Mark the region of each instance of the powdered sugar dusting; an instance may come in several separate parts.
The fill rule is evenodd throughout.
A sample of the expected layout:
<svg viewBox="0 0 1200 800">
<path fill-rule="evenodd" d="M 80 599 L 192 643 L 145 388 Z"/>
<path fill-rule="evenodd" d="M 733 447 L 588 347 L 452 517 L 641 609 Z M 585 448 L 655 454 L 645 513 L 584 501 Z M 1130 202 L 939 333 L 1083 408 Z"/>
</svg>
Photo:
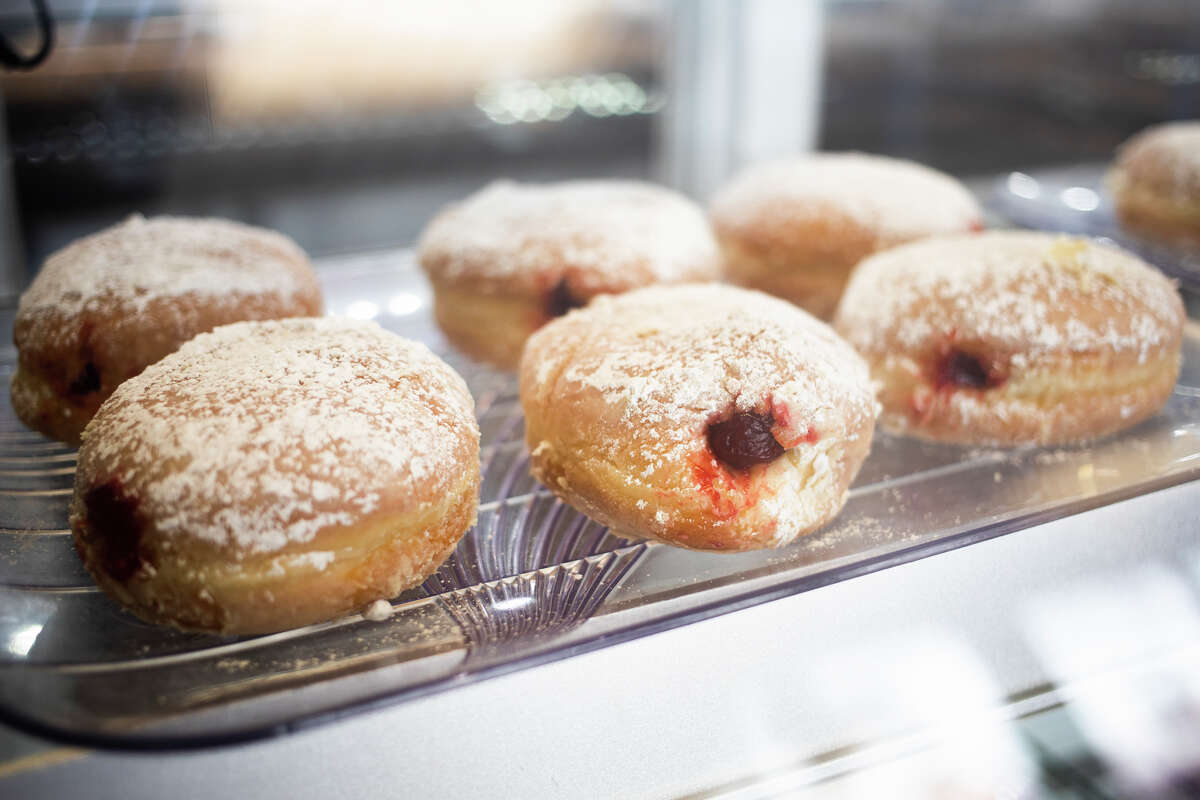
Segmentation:
<svg viewBox="0 0 1200 800">
<path fill-rule="evenodd" d="M 19 313 L 23 316 L 48 308 L 66 316 L 93 308 L 125 305 L 131 313 L 139 313 L 154 299 L 191 293 L 206 295 L 251 294 L 274 292 L 286 295 L 308 289 L 308 284 L 300 279 L 310 268 L 306 255 L 293 241 L 279 233 L 226 220 L 165 217 L 145 218 L 136 214 L 123 223 L 77 241 L 51 255 L 21 299 Z"/>
<path fill-rule="evenodd" d="M 235 323 L 198 337 L 118 388 L 86 429 L 78 472 L 85 480 L 117 476 L 161 534 L 230 544 L 244 552 L 272 552 L 310 539 L 325 526 L 349 524 L 380 508 L 418 508 L 422 498 L 452 486 L 466 460 L 477 457 L 479 433 L 470 396 L 463 380 L 423 345 L 390 334 L 373 323 L 334 318 Z M 324 554 L 311 554 L 311 567 L 324 569 Z"/>
<path fill-rule="evenodd" d="M 683 196 L 662 187 L 633 181 L 586 180 L 547 184 L 520 184 L 508 181 L 496 182 L 443 212 L 426 228 L 419 246 L 421 264 L 437 278 L 447 280 L 474 279 L 503 282 L 509 287 L 544 286 L 547 272 L 572 272 L 573 289 L 584 291 L 618 291 L 654 283 L 672 283 L 712 279 L 717 276 L 719 251 L 702 211 Z"/>
<path fill-rule="evenodd" d="M 711 214 L 718 225 L 736 228 L 774 222 L 785 224 L 794 219 L 809 219 L 832 212 L 849 218 L 869 230 L 875 231 L 881 242 L 900 242 L 931 235 L 966 231 L 981 220 L 981 212 L 971 193 L 952 177 L 914 162 L 857 153 L 823 153 L 764 163 L 746 169 L 712 199 Z"/>
<path fill-rule="evenodd" d="M 1200 121 L 1179 121 L 1151 127 L 1139 133 L 1121 147 L 1116 165 L 1129 181 L 1144 184 L 1177 200 L 1187 202 L 1200 202 Z"/>
<path fill-rule="evenodd" d="M 865 362 L 827 326 L 788 303 L 754 291 L 714 285 L 651 288 L 595 299 L 587 309 L 573 312 L 535 334 L 527 346 L 526 359 L 534 359 L 539 369 L 525 369 L 522 380 L 541 375 L 530 395 L 543 391 L 553 398 L 595 393 L 603 400 L 605 428 L 621 434 L 597 445 L 610 448 L 609 458 L 620 463 L 636 461 L 647 465 L 642 474 L 625 474 L 624 479 L 630 486 L 655 487 L 656 473 L 673 471 L 707 453 L 706 426 L 738 410 L 774 414 L 780 442 L 811 437 L 824 443 L 819 448 L 802 448 L 801 458 L 811 461 L 835 442 L 844 441 L 875 416 L 876 406 Z M 807 510 L 779 503 L 778 534 L 784 541 L 801 528 L 799 517 Z"/>
<path fill-rule="evenodd" d="M 365 608 L 363 612 L 363 616 L 366 620 L 374 622 L 381 622 L 387 619 L 393 614 L 395 610 L 391 604 L 385 600 L 379 599 L 374 601 Z"/>
<path fill-rule="evenodd" d="M 1082 353 L 1110 347 L 1117 355 L 1136 353 L 1140 363 L 1155 349 L 1178 342 L 1184 314 L 1180 298 L 1170 281 L 1130 253 L 1081 239 L 1040 233 L 1004 231 L 968 236 L 944 237 L 908 244 L 876 255 L 859 264 L 840 303 L 836 326 L 863 353 L 880 354 L 897 347 L 915 351 L 952 337 L 959 341 L 980 341 L 1013 358 L 1027 360 L 1043 353 Z"/>
</svg>

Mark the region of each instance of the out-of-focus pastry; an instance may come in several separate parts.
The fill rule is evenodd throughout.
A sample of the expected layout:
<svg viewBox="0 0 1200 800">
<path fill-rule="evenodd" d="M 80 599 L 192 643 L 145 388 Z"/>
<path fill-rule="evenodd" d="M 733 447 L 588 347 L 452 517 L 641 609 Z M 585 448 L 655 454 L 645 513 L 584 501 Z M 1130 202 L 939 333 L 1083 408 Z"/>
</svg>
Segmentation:
<svg viewBox="0 0 1200 800">
<path fill-rule="evenodd" d="M 853 267 L 863 258 L 888 247 L 933 235 L 965 232 L 982 229 L 982 214 L 972 194 L 952 177 L 910 161 L 856 153 L 821 153 L 755 165 L 737 176 L 714 196 L 709 214 L 724 254 L 728 275 L 734 282 L 782 297 L 825 319 L 831 316 Z"/>
<path fill-rule="evenodd" d="M 635 181 L 588 180 L 548 184 L 497 182 L 443 211 L 426 228 L 419 245 L 419 259 L 434 288 L 434 313 L 439 326 L 454 345 L 473 356 L 506 368 L 516 368 L 526 338 L 542 325 L 598 295 L 623 292 L 648 285 L 708 281 L 719 278 L 719 251 L 702 211 L 684 196 L 662 187 Z"/>
<path fill-rule="evenodd" d="M 321 292 L 307 256 L 290 238 L 275 232 L 225 220 L 134 216 L 121 224 L 75 242 L 50 256 L 21 300 L 13 329 L 19 364 L 11 385 L 12 405 L 18 417 L 30 427 L 56 439 L 77 445 L 82 429 L 116 387 L 198 334 L 235 321 L 319 315 L 322 310 Z"/>
<path fill-rule="evenodd" d="M 1200 120 L 1169 123 L 1148 128 L 1132 138 L 1120 148 L 1109 181 L 1117 215 L 1122 225 L 1135 233 L 1151 238 L 1168 240 L 1200 246 Z"/>
</svg>

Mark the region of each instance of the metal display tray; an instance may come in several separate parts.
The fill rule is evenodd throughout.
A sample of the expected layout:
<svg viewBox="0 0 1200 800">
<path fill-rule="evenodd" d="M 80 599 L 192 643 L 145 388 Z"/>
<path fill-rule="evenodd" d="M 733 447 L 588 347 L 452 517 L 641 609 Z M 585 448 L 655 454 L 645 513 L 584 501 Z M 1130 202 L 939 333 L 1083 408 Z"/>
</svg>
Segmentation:
<svg viewBox="0 0 1200 800">
<path fill-rule="evenodd" d="M 222 743 L 282 732 L 372 706 L 447 690 L 497 674 L 656 632 L 923 557 L 1200 477 L 1200 323 L 1187 323 L 1184 372 L 1164 411 L 1132 430 L 1086 447 L 1008 451 L 932 444 L 879 433 L 842 514 L 828 527 L 781 550 L 711 555 L 620 538 L 555 499 L 529 475 L 514 376 L 474 364 L 450 350 L 430 320 L 428 290 L 406 250 L 323 260 L 318 266 L 330 313 L 375 319 L 392 331 L 427 342 L 461 371 L 473 391 L 482 432 L 483 483 L 478 523 L 463 539 L 453 557 L 420 587 L 393 600 L 394 615 L 380 623 L 355 616 L 273 635 L 233 638 L 182 633 L 141 623 L 99 592 L 75 555 L 66 520 L 76 453 L 27 430 L 15 419 L 5 393 L 0 410 L 0 718 L 44 735 L 100 746 L 147 748 Z M 7 381 L 15 366 L 15 351 L 0 348 L 0 368 Z M 0 312 L 0 338 L 11 341 L 12 308 Z"/>
</svg>

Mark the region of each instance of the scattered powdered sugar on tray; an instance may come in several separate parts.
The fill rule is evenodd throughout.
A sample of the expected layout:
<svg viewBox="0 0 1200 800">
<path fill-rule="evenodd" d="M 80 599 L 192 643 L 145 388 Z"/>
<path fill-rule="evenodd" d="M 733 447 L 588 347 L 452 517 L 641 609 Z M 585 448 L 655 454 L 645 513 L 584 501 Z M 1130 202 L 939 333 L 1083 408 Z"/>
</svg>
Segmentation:
<svg viewBox="0 0 1200 800">
<path fill-rule="evenodd" d="M 377 599 L 367 606 L 362 613 L 365 619 L 372 622 L 381 622 L 389 618 L 394 612 L 393 606 L 385 600 Z"/>
<path fill-rule="evenodd" d="M 574 276 L 585 290 L 591 282 L 603 288 L 629 288 L 654 282 L 678 282 L 716 278 L 719 252 L 703 212 L 685 197 L 665 188 L 641 182 L 612 180 L 582 180 L 548 184 L 520 184 L 509 181 L 495 182 L 465 200 L 444 210 L 427 226 L 418 248 L 422 265 L 444 280 L 472 279 L 534 285 L 544 271 L 569 269 L 583 274 Z"/>
<path fill-rule="evenodd" d="M 912 350 L 932 346 L 938 341 L 983 342 L 1012 355 L 1017 364 L 1036 354 L 1094 352 L 1102 346 L 1119 354 L 1134 353 L 1144 362 L 1149 352 L 1178 341 L 1184 312 L 1174 284 L 1132 254 L 1085 240 L 1043 233 L 999 231 L 987 233 L 930 239 L 897 247 L 866 259 L 856 268 L 838 310 L 837 327 L 862 353 L 886 353 L 896 346 Z"/>
<path fill-rule="evenodd" d="M 376 510 L 406 511 L 449 487 L 479 445 L 472 399 L 462 379 L 424 346 L 385 331 L 375 324 L 336 318 L 314 318 L 227 325 L 200 336 L 119 387 L 86 430 L 78 464 L 84 491 L 95 483 L 117 478 L 162 535 L 193 537 L 250 552 L 274 552 L 292 543 L 308 541 L 325 526 L 349 524 Z M 311 554 L 313 568 L 322 569 L 324 554 Z"/>
<path fill-rule="evenodd" d="M 47 308 L 65 316 L 96 306 L 127 305 L 132 313 L 139 313 L 154 299 L 191 293 L 218 295 L 276 292 L 286 295 L 304 288 L 297 277 L 309 269 L 308 257 L 291 239 L 279 233 L 226 220 L 159 217 L 148 219 L 136 214 L 123 223 L 77 241 L 51 255 L 21 299 L 19 313 L 23 316 Z"/>
<path fill-rule="evenodd" d="M 904 241 L 933 234 L 965 231 L 981 220 L 981 212 L 972 194 L 952 177 L 914 162 L 858 153 L 821 153 L 756 165 L 743 172 L 713 198 L 710 212 L 719 225 L 736 228 L 773 220 L 785 225 L 793 218 L 807 219 L 832 212 L 845 216 L 865 227 L 878 232 L 884 242 Z"/>
</svg>

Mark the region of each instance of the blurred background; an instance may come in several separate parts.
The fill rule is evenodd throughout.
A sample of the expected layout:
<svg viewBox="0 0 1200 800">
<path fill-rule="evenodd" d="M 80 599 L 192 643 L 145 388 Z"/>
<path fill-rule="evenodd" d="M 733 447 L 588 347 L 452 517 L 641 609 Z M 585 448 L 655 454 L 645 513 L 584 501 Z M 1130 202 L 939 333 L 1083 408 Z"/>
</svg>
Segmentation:
<svg viewBox="0 0 1200 800">
<path fill-rule="evenodd" d="M 811 148 L 863 150 L 912 158 L 966 177 L 1053 164 L 1107 160 L 1118 143 L 1148 123 L 1200 115 L 1200 8 L 1178 0 L 940 0 L 839 2 L 607 0 L 440 0 L 433 14 L 418 0 L 47 0 L 55 31 L 50 56 L 34 70 L 6 70 L 0 78 L 5 164 L 0 172 L 7 290 L 19 289 L 50 250 L 134 212 L 221 215 L 281 229 L 316 256 L 409 244 L 436 209 L 495 177 L 635 176 L 667 181 L 702 199 L 743 161 Z M 36 0 L 0 2 L 0 31 L 22 54 L 38 50 Z"/>
</svg>

